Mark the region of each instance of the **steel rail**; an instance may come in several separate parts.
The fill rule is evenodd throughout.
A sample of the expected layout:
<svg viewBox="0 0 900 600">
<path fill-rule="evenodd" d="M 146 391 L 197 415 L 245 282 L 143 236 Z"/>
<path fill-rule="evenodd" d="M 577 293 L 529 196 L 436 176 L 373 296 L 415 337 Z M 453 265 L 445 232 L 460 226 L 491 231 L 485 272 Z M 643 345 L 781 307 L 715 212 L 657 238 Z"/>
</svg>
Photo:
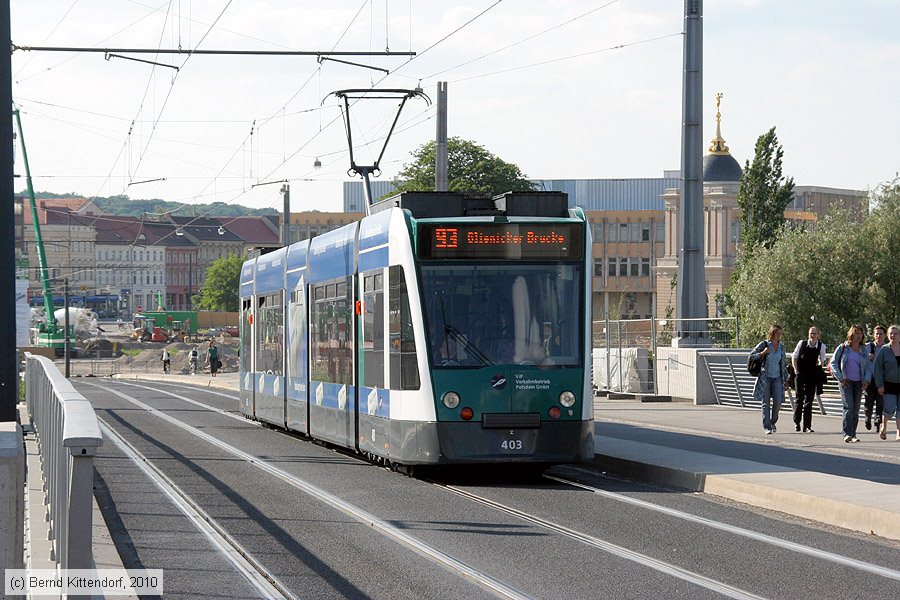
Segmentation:
<svg viewBox="0 0 900 600">
<path fill-rule="evenodd" d="M 165 421 L 247 462 L 348 516 L 442 567 L 448 571 L 502 598 L 513 600 L 529 600 L 530 596 L 471 566 L 417 539 L 396 527 L 364 510 L 258 457 L 239 449 L 134 398 L 117 390 L 90 382 L 91 385 L 121 398 Z M 228 414 L 235 418 L 242 418 Z"/>
<path fill-rule="evenodd" d="M 826 551 L 806 546 L 793 542 L 687 513 L 667 507 L 655 504 L 560 477 L 544 474 L 545 478 L 560 483 L 592 492 L 607 498 L 695 523 L 737 535 L 816 558 L 828 561 L 890 579 L 900 580 L 900 571 L 886 567 L 883 567 Z"/>
</svg>

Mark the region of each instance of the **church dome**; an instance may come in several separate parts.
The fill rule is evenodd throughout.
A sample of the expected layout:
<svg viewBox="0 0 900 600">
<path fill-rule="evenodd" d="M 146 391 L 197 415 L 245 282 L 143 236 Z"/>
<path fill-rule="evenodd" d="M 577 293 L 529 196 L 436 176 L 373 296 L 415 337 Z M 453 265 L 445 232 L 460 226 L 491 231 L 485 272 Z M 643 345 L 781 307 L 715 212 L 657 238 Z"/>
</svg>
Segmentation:
<svg viewBox="0 0 900 600">
<path fill-rule="evenodd" d="M 716 97 L 717 112 L 716 117 L 717 124 L 715 136 L 712 140 L 708 152 L 703 161 L 703 182 L 739 182 L 742 174 L 742 170 L 737 160 L 730 154 L 729 149 L 721 135 L 721 122 L 720 103 L 723 96 L 720 92 Z"/>
<path fill-rule="evenodd" d="M 709 154 L 704 156 L 703 165 L 703 180 L 706 182 L 739 182 L 743 171 L 735 158 L 729 154 Z"/>
</svg>

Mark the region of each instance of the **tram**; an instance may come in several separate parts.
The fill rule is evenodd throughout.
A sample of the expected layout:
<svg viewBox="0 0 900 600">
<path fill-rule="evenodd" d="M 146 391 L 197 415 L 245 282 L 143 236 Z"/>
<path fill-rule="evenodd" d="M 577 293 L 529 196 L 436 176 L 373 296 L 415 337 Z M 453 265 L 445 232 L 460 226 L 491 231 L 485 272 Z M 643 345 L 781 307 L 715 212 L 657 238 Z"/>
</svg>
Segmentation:
<svg viewBox="0 0 900 600">
<path fill-rule="evenodd" d="M 581 208 L 568 208 L 566 195 L 558 192 L 509 193 L 493 198 L 468 196 L 451 192 L 403 193 L 373 205 L 369 217 L 332 231 L 245 261 L 240 278 L 240 410 L 246 417 L 359 452 L 374 460 L 396 465 L 435 465 L 469 463 L 567 463 L 594 458 L 590 362 L 590 229 Z"/>
</svg>

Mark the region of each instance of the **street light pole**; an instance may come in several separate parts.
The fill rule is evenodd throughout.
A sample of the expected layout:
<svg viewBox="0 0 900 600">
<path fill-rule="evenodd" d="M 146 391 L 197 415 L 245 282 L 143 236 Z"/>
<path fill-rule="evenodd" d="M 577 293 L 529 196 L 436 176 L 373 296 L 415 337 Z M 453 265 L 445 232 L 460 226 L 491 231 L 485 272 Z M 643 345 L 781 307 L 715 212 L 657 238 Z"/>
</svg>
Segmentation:
<svg viewBox="0 0 900 600">
<path fill-rule="evenodd" d="M 280 190 L 283 196 L 283 212 L 282 245 L 286 246 L 290 244 L 290 185 L 286 183 L 282 185 L 281 190 Z"/>
<path fill-rule="evenodd" d="M 188 296 L 187 300 L 188 310 L 193 310 L 192 297 L 192 255 L 189 251 L 188 256 L 189 261 L 188 278 Z"/>
</svg>

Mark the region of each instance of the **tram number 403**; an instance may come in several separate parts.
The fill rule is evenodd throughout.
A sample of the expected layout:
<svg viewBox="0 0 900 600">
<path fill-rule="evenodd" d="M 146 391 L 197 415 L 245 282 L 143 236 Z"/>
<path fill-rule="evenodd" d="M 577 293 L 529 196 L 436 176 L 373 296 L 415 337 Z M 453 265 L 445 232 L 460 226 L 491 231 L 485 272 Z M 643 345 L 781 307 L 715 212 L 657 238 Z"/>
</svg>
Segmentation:
<svg viewBox="0 0 900 600">
<path fill-rule="evenodd" d="M 513 439 L 511 440 L 504 440 L 501 444 L 501 448 L 505 450 L 509 450 L 514 451 L 523 449 L 523 442 L 520 440 Z"/>
</svg>

